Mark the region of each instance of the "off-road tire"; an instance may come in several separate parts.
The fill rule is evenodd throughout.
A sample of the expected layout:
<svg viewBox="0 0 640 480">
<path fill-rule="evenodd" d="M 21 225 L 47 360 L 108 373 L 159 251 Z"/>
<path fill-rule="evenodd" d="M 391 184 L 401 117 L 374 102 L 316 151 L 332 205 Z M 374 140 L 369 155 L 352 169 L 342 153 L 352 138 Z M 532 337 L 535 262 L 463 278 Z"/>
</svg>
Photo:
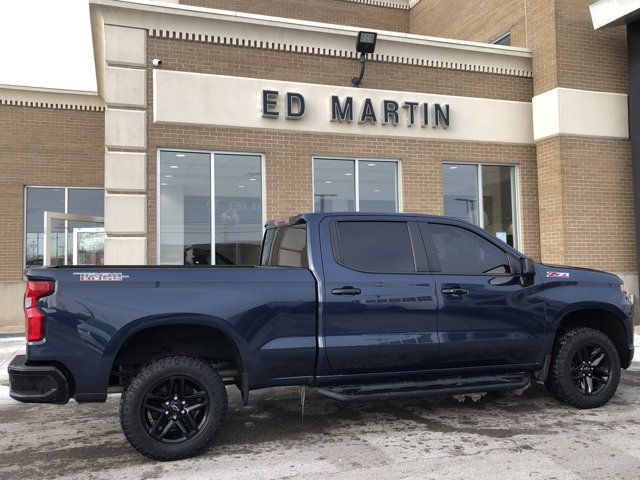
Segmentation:
<svg viewBox="0 0 640 480">
<path fill-rule="evenodd" d="M 121 426 L 125 436 L 130 443 L 139 453 L 154 460 L 167 461 L 182 459 L 196 455 L 211 444 L 225 417 L 227 410 L 227 396 L 225 386 L 216 369 L 199 359 L 186 356 L 171 356 L 154 361 L 143 367 L 132 380 L 122 395 L 120 405 L 120 416 Z M 182 376 L 197 380 L 207 394 L 210 404 L 207 416 L 198 432 L 193 437 L 174 443 L 165 443 L 152 437 L 144 423 L 143 413 L 143 402 L 145 397 L 155 385 L 167 378 Z"/>
<path fill-rule="evenodd" d="M 618 386 L 620 378 L 620 361 L 618 352 L 610 337 L 598 330 L 585 327 L 577 327 L 562 331 L 555 344 L 549 375 L 545 383 L 547 388 L 554 397 L 563 403 L 581 409 L 597 408 L 607 403 L 613 396 Z M 586 345 L 595 345 L 604 349 L 607 355 L 610 368 L 608 382 L 600 392 L 590 395 L 581 392 L 574 384 L 571 378 L 572 363 L 577 352 Z"/>
</svg>

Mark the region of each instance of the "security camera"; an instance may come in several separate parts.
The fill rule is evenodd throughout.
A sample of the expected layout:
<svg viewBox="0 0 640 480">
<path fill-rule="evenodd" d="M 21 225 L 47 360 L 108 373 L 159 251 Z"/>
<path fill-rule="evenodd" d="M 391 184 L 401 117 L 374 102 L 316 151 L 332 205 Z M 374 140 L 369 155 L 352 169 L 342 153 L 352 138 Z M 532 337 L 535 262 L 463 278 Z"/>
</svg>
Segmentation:
<svg viewBox="0 0 640 480">
<path fill-rule="evenodd" d="M 157 67 L 161 65 L 162 65 L 162 60 L 160 59 L 155 58 L 152 60 L 152 64 Z"/>
</svg>

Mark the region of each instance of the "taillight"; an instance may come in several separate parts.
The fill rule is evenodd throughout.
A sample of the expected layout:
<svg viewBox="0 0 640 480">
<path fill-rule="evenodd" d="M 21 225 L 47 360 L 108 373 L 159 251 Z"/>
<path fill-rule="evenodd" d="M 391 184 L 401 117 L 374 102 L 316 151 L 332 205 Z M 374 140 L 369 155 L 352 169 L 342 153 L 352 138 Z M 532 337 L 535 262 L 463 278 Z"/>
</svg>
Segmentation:
<svg viewBox="0 0 640 480">
<path fill-rule="evenodd" d="M 26 331 L 26 341 L 33 342 L 41 341 L 45 335 L 45 319 L 44 315 L 37 306 L 38 299 L 52 294 L 55 289 L 55 283 L 52 281 L 28 281 L 26 285 L 26 290 L 24 298 L 25 323 Z"/>
</svg>

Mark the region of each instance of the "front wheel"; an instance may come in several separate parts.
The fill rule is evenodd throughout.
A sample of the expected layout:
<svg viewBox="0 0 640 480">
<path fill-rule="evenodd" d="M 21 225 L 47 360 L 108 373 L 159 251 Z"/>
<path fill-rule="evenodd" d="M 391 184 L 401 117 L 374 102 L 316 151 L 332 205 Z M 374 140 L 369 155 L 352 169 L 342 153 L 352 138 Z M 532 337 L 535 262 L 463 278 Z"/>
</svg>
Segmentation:
<svg viewBox="0 0 640 480">
<path fill-rule="evenodd" d="M 560 401 L 574 407 L 584 409 L 600 407 L 609 401 L 617 389 L 620 378 L 620 361 L 618 351 L 610 338 L 601 331 L 585 327 L 578 327 L 564 331 L 557 342 L 548 378 L 546 384 L 550 392 Z"/>
<path fill-rule="evenodd" d="M 212 441 L 224 418 L 227 408 L 227 396 L 225 387 L 217 371 L 207 363 L 195 358 L 184 356 L 174 356 L 157 360 L 142 368 L 132 380 L 121 398 L 120 411 L 121 425 L 126 438 L 137 451 L 150 458 L 163 461 L 176 460 L 192 456 L 206 448 Z"/>
</svg>

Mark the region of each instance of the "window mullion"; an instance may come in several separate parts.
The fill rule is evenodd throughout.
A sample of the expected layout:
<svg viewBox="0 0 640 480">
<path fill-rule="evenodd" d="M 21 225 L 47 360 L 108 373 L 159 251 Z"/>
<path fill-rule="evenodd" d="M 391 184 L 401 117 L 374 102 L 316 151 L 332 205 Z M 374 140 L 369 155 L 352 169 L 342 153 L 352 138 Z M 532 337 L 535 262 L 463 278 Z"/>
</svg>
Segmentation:
<svg viewBox="0 0 640 480">
<path fill-rule="evenodd" d="M 477 188 L 478 194 L 478 224 L 481 228 L 485 228 L 484 215 L 483 193 L 482 176 L 482 164 L 478 164 L 478 190 Z"/>
<path fill-rule="evenodd" d="M 355 207 L 356 205 L 355 211 L 358 212 L 360 211 L 360 180 L 359 176 L 360 166 L 361 160 L 355 158 L 354 162 L 355 192 Z"/>
</svg>

